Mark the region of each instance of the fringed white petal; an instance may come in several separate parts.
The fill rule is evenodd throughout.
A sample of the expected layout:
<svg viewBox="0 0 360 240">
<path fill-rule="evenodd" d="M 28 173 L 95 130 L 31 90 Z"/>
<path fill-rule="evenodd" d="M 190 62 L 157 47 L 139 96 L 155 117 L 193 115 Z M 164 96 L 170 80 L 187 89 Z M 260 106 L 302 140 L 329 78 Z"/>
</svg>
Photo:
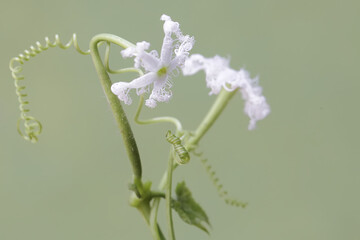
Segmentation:
<svg viewBox="0 0 360 240">
<path fill-rule="evenodd" d="M 170 21 L 171 19 L 171 17 L 165 14 L 162 14 L 161 18 L 160 16 L 160 20 L 165 21 Z"/>
<path fill-rule="evenodd" d="M 154 56 L 155 55 L 147 52 L 142 52 L 139 56 L 140 60 L 141 59 L 140 63 L 141 65 L 146 71 L 150 72 L 154 72 L 158 69 L 160 64 L 160 60 Z"/>
<path fill-rule="evenodd" d="M 129 83 L 128 82 L 128 87 L 134 89 L 143 88 L 153 83 L 157 80 L 157 74 L 153 72 L 150 72 L 140 77 L 135 79 Z"/>
<path fill-rule="evenodd" d="M 250 117 L 249 130 L 254 129 L 257 121 L 266 117 L 270 112 L 270 108 L 266 101 L 266 99 L 262 94 L 262 90 L 258 83 L 258 78 L 251 79 L 249 73 L 243 69 L 236 71 L 229 67 L 229 59 L 218 56 L 211 58 L 206 58 L 199 54 L 193 54 L 186 60 L 182 70 L 184 75 L 192 75 L 203 69 L 206 75 L 206 84 L 211 90 L 209 94 L 219 94 L 222 88 L 228 91 L 233 91 L 240 88 L 245 102 L 244 112 Z"/>
<path fill-rule="evenodd" d="M 187 58 L 187 56 L 185 55 L 181 55 L 177 56 L 173 59 L 171 61 L 168 67 L 168 71 L 171 72 L 172 72 L 176 69 L 181 68 L 184 64 Z"/>
<path fill-rule="evenodd" d="M 136 89 L 137 91 L 138 96 L 146 91 L 146 87 L 154 82 L 157 78 L 156 74 L 151 72 L 150 72 L 128 83 L 126 82 L 119 82 L 115 83 L 111 86 L 111 90 L 114 94 L 118 96 L 118 98 L 126 104 L 129 105 L 132 103 L 132 99 L 129 95 L 129 91 L 132 89 Z"/>
<path fill-rule="evenodd" d="M 246 101 L 244 111 L 249 117 L 250 118 L 250 122 L 248 128 L 249 130 L 253 130 L 256 126 L 256 122 L 265 118 L 270 112 L 270 108 L 266 101 L 265 97 L 263 96 L 258 96 L 257 98 L 253 98 Z"/>
<path fill-rule="evenodd" d="M 188 58 L 187 58 L 182 69 L 183 75 L 187 76 L 188 75 L 192 75 L 196 73 L 201 70 L 204 70 L 205 66 L 205 59 L 202 55 L 198 54 L 193 54 Z"/>
<path fill-rule="evenodd" d="M 163 40 L 163 43 L 161 51 L 161 55 L 160 60 L 161 58 L 161 63 L 164 65 L 170 62 L 172 57 L 173 51 L 173 45 L 174 41 L 171 36 L 167 35 L 166 34 Z"/>
<path fill-rule="evenodd" d="M 164 79 L 157 79 L 154 83 L 154 87 L 151 94 L 145 104 L 147 106 L 152 108 L 156 106 L 157 104 L 157 102 L 168 102 L 172 96 L 172 92 L 169 90 L 168 90 L 171 86 L 171 85 L 168 81 L 167 77 L 165 75 Z"/>
<path fill-rule="evenodd" d="M 221 77 L 221 74 L 228 69 L 229 69 L 229 60 L 225 58 L 219 56 L 215 56 L 215 57 L 208 59 L 206 59 L 204 68 L 206 75 L 207 86 L 211 89 L 209 95 L 215 94 L 215 95 L 219 94 L 222 88 L 228 82 L 226 81 L 232 78 Z"/>
<path fill-rule="evenodd" d="M 129 47 L 121 51 L 121 54 L 123 58 L 127 58 L 139 55 L 139 53 L 143 52 L 149 48 L 151 44 L 145 41 L 141 41 L 143 42 L 138 42 L 135 47 Z"/>
<path fill-rule="evenodd" d="M 136 50 L 136 48 L 134 47 L 129 47 L 125 49 L 120 52 L 123 58 L 127 58 L 135 56 Z"/>
<path fill-rule="evenodd" d="M 126 104 L 129 105 L 132 103 L 132 99 L 131 98 L 128 94 L 129 94 L 129 90 L 128 83 L 122 82 L 117 82 L 119 83 L 115 83 L 111 86 L 111 90 L 116 96 L 117 94 L 118 98 Z"/>
<path fill-rule="evenodd" d="M 170 34 L 175 33 L 180 32 L 179 23 L 177 22 L 172 21 L 170 17 L 164 14 L 161 16 L 161 20 L 164 21 L 163 29 L 166 36 L 167 35 L 172 35 Z"/>
<path fill-rule="evenodd" d="M 144 63 L 142 61 L 143 56 L 146 50 L 150 47 L 150 43 L 149 43 L 145 41 L 141 41 L 143 42 L 138 42 L 135 47 L 129 47 L 121 51 L 121 53 L 124 58 L 133 57 L 135 56 L 134 61 L 134 67 L 137 68 L 141 68 L 139 67 L 144 65 Z M 147 66 L 146 63 L 145 65 Z"/>
<path fill-rule="evenodd" d="M 258 78 L 251 79 L 249 74 L 246 70 L 242 69 L 239 72 L 239 76 L 238 84 L 241 89 L 242 96 L 245 101 L 244 112 L 250 117 L 250 122 L 248 128 L 249 130 L 253 130 L 256 126 L 256 122 L 265 118 L 270 112 L 270 107 L 266 101 L 266 98 L 262 94 L 262 88 L 258 84 Z"/>
<path fill-rule="evenodd" d="M 166 15 L 162 15 L 160 19 L 164 21 L 163 29 L 165 34 L 161 51 L 160 58 L 156 51 L 147 52 L 150 46 L 149 42 L 138 42 L 135 47 L 130 47 L 120 52 L 124 58 L 129 57 L 134 57 L 134 64 L 135 68 L 143 67 L 146 71 L 148 73 L 128 83 L 115 83 L 112 88 L 114 93 L 118 95 L 119 99 L 126 102 L 127 104 L 131 103 L 131 99 L 128 95 L 130 89 L 136 89 L 138 95 L 149 91 L 152 84 L 153 84 L 153 88 L 148 100 L 147 99 L 145 105 L 149 107 L 155 107 L 158 102 L 168 102 L 172 95 L 170 88 L 171 88 L 170 77 L 176 76 L 179 72 L 179 68 L 183 66 L 186 59 L 188 58 L 189 52 L 192 48 L 194 43 L 194 38 L 187 35 L 185 37 L 180 30 L 179 23 L 172 21 L 170 17 Z M 173 58 L 174 53 L 175 53 L 175 57 Z"/>
<path fill-rule="evenodd" d="M 234 89 L 238 88 L 237 83 L 238 76 L 238 72 L 230 68 L 225 68 L 224 70 L 220 72 L 217 78 L 220 83 L 222 83 L 222 87 L 226 90 L 230 92 L 236 90 Z"/>
<path fill-rule="evenodd" d="M 161 16 L 161 20 L 165 21 L 163 26 L 165 35 L 161 51 L 161 61 L 165 64 L 170 62 L 172 57 L 173 52 L 175 52 L 176 56 L 183 55 L 184 55 L 188 56 L 189 52 L 192 48 L 194 44 L 194 38 L 187 35 L 185 37 L 182 33 L 179 26 L 180 26 L 178 22 L 176 22 L 172 21 L 170 17 L 166 15 Z M 174 45 L 178 46 L 177 47 L 174 51 Z M 173 38 L 173 35 L 175 35 L 175 38 Z"/>
<path fill-rule="evenodd" d="M 148 99 L 145 101 L 145 105 L 150 108 L 155 108 L 157 106 L 157 102 L 153 99 Z"/>
<path fill-rule="evenodd" d="M 179 47 L 174 50 L 174 51 L 177 56 L 181 55 L 185 55 L 187 56 L 189 55 L 189 51 L 192 49 L 195 42 L 194 37 L 189 37 L 191 36 L 187 35 L 179 38 L 180 45 L 179 46 Z"/>
<path fill-rule="evenodd" d="M 119 95 L 122 94 L 123 90 L 124 89 L 128 89 L 128 83 L 126 82 L 118 82 L 113 84 L 112 83 L 111 90 L 115 95 Z"/>
</svg>

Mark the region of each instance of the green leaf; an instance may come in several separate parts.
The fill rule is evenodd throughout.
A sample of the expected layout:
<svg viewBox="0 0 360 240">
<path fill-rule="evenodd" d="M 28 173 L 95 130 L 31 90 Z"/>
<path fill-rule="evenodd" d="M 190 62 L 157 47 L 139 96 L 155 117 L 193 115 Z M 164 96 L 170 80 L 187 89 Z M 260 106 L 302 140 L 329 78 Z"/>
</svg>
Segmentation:
<svg viewBox="0 0 360 240">
<path fill-rule="evenodd" d="M 208 217 L 205 212 L 195 200 L 193 199 L 192 194 L 188 188 L 186 187 L 185 182 L 181 182 L 177 184 L 176 191 L 176 199 L 172 199 L 172 207 L 178 214 L 183 221 L 189 224 L 197 227 L 209 234 L 208 230 L 203 223 L 206 223 L 210 227 L 210 223 Z"/>
</svg>

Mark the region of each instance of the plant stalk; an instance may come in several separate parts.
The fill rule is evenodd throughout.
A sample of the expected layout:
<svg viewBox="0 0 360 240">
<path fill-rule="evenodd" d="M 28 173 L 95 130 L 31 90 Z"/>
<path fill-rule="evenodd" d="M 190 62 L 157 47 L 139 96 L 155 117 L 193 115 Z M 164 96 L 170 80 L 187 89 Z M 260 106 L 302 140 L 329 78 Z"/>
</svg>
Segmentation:
<svg viewBox="0 0 360 240">
<path fill-rule="evenodd" d="M 226 107 L 228 103 L 235 94 L 237 92 L 236 90 L 229 92 L 224 89 L 223 88 L 214 103 L 201 123 L 196 130 L 193 136 L 189 138 L 189 139 L 185 144 L 186 149 L 189 151 L 195 150 L 194 149 L 201 139 L 207 132 L 212 126 Z"/>
<path fill-rule="evenodd" d="M 171 202 L 172 182 L 172 176 L 174 160 L 174 151 L 172 150 L 171 149 L 170 153 L 168 165 L 167 174 L 167 180 L 165 196 L 166 204 L 166 211 L 168 226 L 169 237 L 171 240 L 175 240 L 175 235 L 173 223 L 172 214 Z"/>
<path fill-rule="evenodd" d="M 99 77 L 102 86 L 106 96 L 110 105 L 118 127 L 122 135 L 126 150 L 132 167 L 135 180 L 138 180 L 135 182 L 141 182 L 142 172 L 141 162 L 139 153 L 136 142 L 129 123 L 125 113 L 119 100 L 116 95 L 111 92 L 111 87 L 112 83 L 104 65 L 102 61 L 99 53 L 98 44 L 104 41 L 116 44 L 122 47 L 126 48 L 135 45 L 117 36 L 110 34 L 100 34 L 93 37 L 90 42 L 90 50 L 93 62 Z"/>
</svg>

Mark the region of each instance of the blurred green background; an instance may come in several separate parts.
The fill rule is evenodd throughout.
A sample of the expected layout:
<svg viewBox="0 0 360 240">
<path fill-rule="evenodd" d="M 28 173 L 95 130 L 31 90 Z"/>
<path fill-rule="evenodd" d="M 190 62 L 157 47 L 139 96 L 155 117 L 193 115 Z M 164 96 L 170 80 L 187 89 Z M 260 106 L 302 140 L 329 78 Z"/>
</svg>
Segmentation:
<svg viewBox="0 0 360 240">
<path fill-rule="evenodd" d="M 208 1 L 124 1 L 118 0 L 80 1 L 3 0 L 0 9 L 1 44 L 0 71 L 0 240 L 78 240 L 151 239 L 150 233 L 138 212 L 129 206 L 127 185 L 131 178 L 130 167 L 116 126 L 89 56 L 81 56 L 73 50 L 52 49 L 26 63 L 23 71 L 31 104 L 31 114 L 42 121 L 45 128 L 38 144 L 27 143 L 15 132 L 19 111 L 12 80 L 8 67 L 9 59 L 48 35 L 51 39 L 57 32 L 65 42 L 76 31 L 81 48 L 86 49 L 92 36 L 103 32 L 116 34 L 133 42 L 145 40 L 151 43 L 151 49 L 160 49 L 163 36 L 161 14 L 166 13 L 179 22 L 184 33 L 195 36 L 196 44 L 192 52 L 210 57 L 214 55 L 231 56 L 232 68 L 246 67 L 254 76 L 258 75 L 272 111 L 267 119 L 260 121 L 255 131 L 247 131 L 248 118 L 243 114 L 243 102 L 240 95 L 235 97 L 217 123 L 201 142 L 201 149 L 213 164 L 220 178 L 232 195 L 250 203 L 246 209 L 231 208 L 219 199 L 200 162 L 196 157 L 175 172 L 175 182 L 185 180 L 193 192 L 195 198 L 207 211 L 213 226 L 210 238 L 202 232 L 183 223 L 175 216 L 177 239 L 300 239 L 360 239 L 359 113 L 360 61 L 360 1 L 342 0 L 288 1 L 284 0 L 262 1 L 238 0 Z M 145 110 L 142 117 L 172 115 L 180 118 L 187 129 L 195 129 L 214 100 L 208 96 L 203 73 L 191 77 L 174 79 L 174 96 L 169 104 L 161 104 L 154 110 Z M 169 124 L 145 126 L 132 124 L 143 160 L 144 178 L 158 183 L 167 163 L 168 145 L 164 138 L 165 132 L 173 127 Z M 120 64 L 119 48 L 112 51 L 113 66 Z M 131 120 L 136 108 L 134 104 L 125 107 Z M 116 76 L 114 80 L 130 80 L 132 76 Z"/>
</svg>

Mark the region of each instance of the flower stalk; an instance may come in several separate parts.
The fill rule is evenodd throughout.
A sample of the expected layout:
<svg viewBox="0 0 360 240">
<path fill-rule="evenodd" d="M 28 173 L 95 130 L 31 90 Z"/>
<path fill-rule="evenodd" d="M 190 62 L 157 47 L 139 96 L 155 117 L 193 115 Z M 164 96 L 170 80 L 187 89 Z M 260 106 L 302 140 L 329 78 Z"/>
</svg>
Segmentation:
<svg viewBox="0 0 360 240">
<path fill-rule="evenodd" d="M 224 89 L 222 89 L 216 100 L 203 120 L 197 129 L 192 137 L 191 136 L 187 142 L 186 140 L 185 146 L 188 151 L 190 151 L 194 150 L 194 149 L 201 139 L 207 132 L 215 122 L 218 118 L 237 91 L 233 91 L 229 92 Z"/>
</svg>

